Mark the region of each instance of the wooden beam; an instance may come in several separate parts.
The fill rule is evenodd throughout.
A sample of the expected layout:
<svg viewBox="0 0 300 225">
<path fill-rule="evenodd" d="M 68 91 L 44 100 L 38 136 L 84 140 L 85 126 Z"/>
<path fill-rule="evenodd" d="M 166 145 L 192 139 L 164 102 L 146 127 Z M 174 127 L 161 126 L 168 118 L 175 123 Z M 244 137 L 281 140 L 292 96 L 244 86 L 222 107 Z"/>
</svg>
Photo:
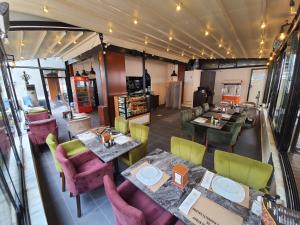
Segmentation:
<svg viewBox="0 0 300 225">
<path fill-rule="evenodd" d="M 77 39 L 81 37 L 83 34 L 83 32 L 79 32 L 78 34 L 67 43 L 52 56 L 56 57 L 58 55 L 68 47 L 76 41 L 77 41 Z"/>
<path fill-rule="evenodd" d="M 47 34 L 47 31 L 42 31 L 42 33 L 41 33 L 39 38 L 36 42 L 35 48 L 33 50 L 32 57 L 30 58 L 35 58 L 37 53 L 38 53 L 39 49 L 40 49 L 41 45 L 43 42 Z"/>
</svg>

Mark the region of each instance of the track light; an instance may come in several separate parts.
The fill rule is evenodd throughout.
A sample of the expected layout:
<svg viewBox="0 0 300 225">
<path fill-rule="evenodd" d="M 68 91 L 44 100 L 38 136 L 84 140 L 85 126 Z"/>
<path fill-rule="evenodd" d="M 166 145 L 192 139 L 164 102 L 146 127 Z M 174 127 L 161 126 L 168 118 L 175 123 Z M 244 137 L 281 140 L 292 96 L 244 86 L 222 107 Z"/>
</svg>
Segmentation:
<svg viewBox="0 0 300 225">
<path fill-rule="evenodd" d="M 184 55 L 184 50 L 181 54 L 182 58 Z"/>
<path fill-rule="evenodd" d="M 219 43 L 218 46 L 220 49 L 222 47 L 222 43 Z"/>
<path fill-rule="evenodd" d="M 168 52 L 171 50 L 168 48 L 165 50 Z"/>
<path fill-rule="evenodd" d="M 273 56 L 270 56 L 269 59 L 271 62 L 273 60 Z"/>
<path fill-rule="evenodd" d="M 133 21 L 133 22 L 136 26 L 138 23 L 138 21 L 136 17 Z"/>
<path fill-rule="evenodd" d="M 59 40 L 57 43 L 60 45 L 63 43 Z"/>
<path fill-rule="evenodd" d="M 109 33 L 112 33 L 113 31 L 111 27 L 109 27 Z"/>
<path fill-rule="evenodd" d="M 75 40 L 74 39 L 73 44 L 77 44 L 77 41 Z"/>
<path fill-rule="evenodd" d="M 230 49 L 228 49 L 226 53 L 228 55 L 230 55 Z"/>
<path fill-rule="evenodd" d="M 145 39 L 144 44 L 147 45 L 148 43 L 147 39 L 146 41 Z"/>
<path fill-rule="evenodd" d="M 202 57 L 203 55 L 204 57 L 205 52 L 203 49 L 201 52 Z"/>
<path fill-rule="evenodd" d="M 209 35 L 209 31 L 207 29 L 204 34 L 206 35 L 204 36 L 208 36 Z"/>
<path fill-rule="evenodd" d="M 264 40 L 263 39 L 260 41 L 260 45 L 263 45 L 264 44 Z"/>
<path fill-rule="evenodd" d="M 266 25 L 264 21 L 262 21 L 260 28 L 263 29 L 267 26 Z"/>
<path fill-rule="evenodd" d="M 47 13 L 49 12 L 47 5 L 45 5 L 43 6 L 43 10 L 46 14 Z"/>
<path fill-rule="evenodd" d="M 169 41 L 172 41 L 173 39 L 173 37 L 171 36 L 169 36 Z"/>
<path fill-rule="evenodd" d="M 21 47 L 25 46 L 24 42 L 22 40 L 20 45 L 23 46 Z"/>
</svg>

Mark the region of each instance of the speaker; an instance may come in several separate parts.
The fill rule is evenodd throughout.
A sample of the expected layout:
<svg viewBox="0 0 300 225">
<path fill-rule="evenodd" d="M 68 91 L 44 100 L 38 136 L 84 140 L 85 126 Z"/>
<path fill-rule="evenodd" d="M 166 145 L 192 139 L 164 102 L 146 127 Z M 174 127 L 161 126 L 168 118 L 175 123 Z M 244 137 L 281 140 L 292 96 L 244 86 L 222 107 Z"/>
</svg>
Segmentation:
<svg viewBox="0 0 300 225">
<path fill-rule="evenodd" d="M 1 3 L 0 4 L 0 28 L 1 36 L 6 35 L 8 31 L 9 27 L 9 4 L 7 2 L 3 2 Z"/>
</svg>

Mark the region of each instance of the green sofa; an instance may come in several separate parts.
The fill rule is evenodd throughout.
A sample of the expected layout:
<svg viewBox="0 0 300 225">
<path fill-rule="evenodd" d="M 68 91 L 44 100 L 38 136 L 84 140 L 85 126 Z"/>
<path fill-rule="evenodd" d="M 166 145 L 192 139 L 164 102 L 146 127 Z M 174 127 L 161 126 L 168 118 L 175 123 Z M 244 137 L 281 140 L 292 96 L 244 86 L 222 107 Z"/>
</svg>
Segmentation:
<svg viewBox="0 0 300 225">
<path fill-rule="evenodd" d="M 181 128 L 184 135 L 190 137 L 193 141 L 195 138 L 195 126 L 189 122 L 194 119 L 194 114 L 192 109 L 187 109 L 185 110 L 181 110 L 180 114 L 181 124 Z"/>
<path fill-rule="evenodd" d="M 183 159 L 191 162 L 196 165 L 202 165 L 203 158 L 205 153 L 205 146 L 192 141 L 177 137 L 172 136 L 171 139 L 171 153 Z"/>
<path fill-rule="evenodd" d="M 268 192 L 267 188 L 267 184 L 272 174 L 273 169 L 272 165 L 268 164 L 242 156 L 233 153 L 223 152 L 225 151 L 216 150 L 214 154 L 214 169 L 216 173 L 222 176 L 227 177 L 238 182 L 260 191 Z"/>
<path fill-rule="evenodd" d="M 127 134 L 129 131 L 129 121 L 122 117 L 118 116 L 119 117 L 115 117 L 114 124 L 114 126 L 115 130 L 124 134 Z"/>
<path fill-rule="evenodd" d="M 140 141 L 141 143 L 141 145 L 140 145 L 129 152 L 125 154 L 120 157 L 123 162 L 129 166 L 133 165 L 136 162 L 142 158 L 147 154 L 147 150 L 149 131 L 149 127 L 139 124 L 131 123 L 130 128 L 130 134 L 132 138 Z"/>
</svg>

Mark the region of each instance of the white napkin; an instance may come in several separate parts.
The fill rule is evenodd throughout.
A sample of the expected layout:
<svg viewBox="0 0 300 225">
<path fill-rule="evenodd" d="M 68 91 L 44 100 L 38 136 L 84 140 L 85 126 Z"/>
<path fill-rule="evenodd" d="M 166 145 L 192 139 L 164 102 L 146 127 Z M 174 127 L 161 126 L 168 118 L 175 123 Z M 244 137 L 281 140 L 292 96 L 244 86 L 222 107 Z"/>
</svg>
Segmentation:
<svg viewBox="0 0 300 225">
<path fill-rule="evenodd" d="M 260 196 L 258 196 L 256 201 L 255 199 L 252 204 L 251 210 L 255 215 L 260 216 L 261 216 L 262 212 L 262 197 Z"/>
<path fill-rule="evenodd" d="M 214 173 L 207 170 L 204 175 L 202 180 L 200 184 L 201 186 L 207 189 L 209 189 L 213 178 L 215 174 Z"/>
<path fill-rule="evenodd" d="M 196 122 L 200 123 L 204 123 L 208 120 L 205 118 L 199 117 L 193 120 Z"/>
<path fill-rule="evenodd" d="M 125 135 L 121 135 L 121 136 L 116 137 L 114 140 L 116 144 L 121 145 L 122 145 L 130 141 L 131 139 L 131 138 Z"/>
<path fill-rule="evenodd" d="M 200 196 L 201 194 L 200 192 L 195 189 L 193 189 L 189 195 L 187 197 L 182 203 L 179 208 L 181 212 L 182 211 L 185 215 L 189 215 L 188 214 L 189 211 L 196 202 Z"/>
<path fill-rule="evenodd" d="M 95 133 L 88 131 L 77 135 L 77 137 L 80 141 L 84 142 L 88 142 L 88 141 L 93 139 L 97 137 L 97 135 Z"/>
<path fill-rule="evenodd" d="M 224 119 L 230 119 L 231 117 L 231 115 L 229 114 L 225 114 L 223 113 L 221 114 Z"/>
</svg>

